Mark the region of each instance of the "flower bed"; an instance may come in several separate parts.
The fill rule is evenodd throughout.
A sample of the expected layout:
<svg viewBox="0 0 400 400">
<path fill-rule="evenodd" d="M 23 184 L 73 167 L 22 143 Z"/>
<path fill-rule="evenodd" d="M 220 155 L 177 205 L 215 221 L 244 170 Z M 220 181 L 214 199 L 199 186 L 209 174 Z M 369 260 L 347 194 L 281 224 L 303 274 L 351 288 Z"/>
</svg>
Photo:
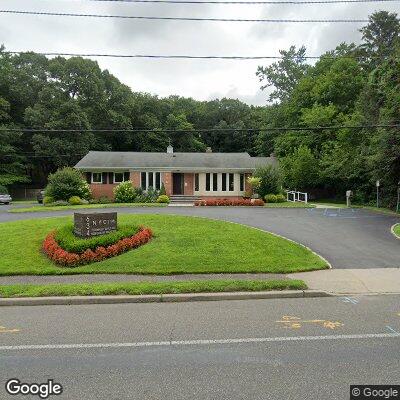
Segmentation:
<svg viewBox="0 0 400 400">
<path fill-rule="evenodd" d="M 74 253 L 63 249 L 56 240 L 56 231 L 53 231 L 48 234 L 43 243 L 42 248 L 45 254 L 52 260 L 58 264 L 65 266 L 72 267 L 80 265 L 103 260 L 110 257 L 116 256 L 122 253 L 140 246 L 148 242 L 152 237 L 152 232 L 150 228 L 140 227 L 138 232 L 132 236 L 121 239 L 112 244 L 105 247 L 101 246 L 97 247 L 95 250 L 87 249 L 81 253 Z"/>
<path fill-rule="evenodd" d="M 208 200 L 201 200 L 194 202 L 195 206 L 264 206 L 264 201 L 260 199 L 210 199 Z"/>
</svg>

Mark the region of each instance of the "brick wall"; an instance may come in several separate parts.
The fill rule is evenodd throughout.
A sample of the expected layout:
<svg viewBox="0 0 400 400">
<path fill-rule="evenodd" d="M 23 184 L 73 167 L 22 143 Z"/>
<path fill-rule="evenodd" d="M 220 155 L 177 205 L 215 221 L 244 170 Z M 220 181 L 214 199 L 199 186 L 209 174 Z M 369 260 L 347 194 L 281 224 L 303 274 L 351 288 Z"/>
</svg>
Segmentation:
<svg viewBox="0 0 400 400">
<path fill-rule="evenodd" d="M 140 172 L 139 172 L 133 171 L 135 172 L 130 172 L 130 180 L 132 183 L 134 187 L 139 187 L 141 186 L 140 177 Z"/>
<path fill-rule="evenodd" d="M 93 198 L 97 199 L 101 197 L 106 197 L 110 199 L 114 199 L 113 189 L 118 185 L 116 184 L 90 184 L 90 186 L 92 193 Z"/>
<path fill-rule="evenodd" d="M 162 181 L 164 184 L 166 192 L 166 195 L 171 196 L 172 192 L 172 187 L 173 183 L 172 178 L 172 173 L 170 172 L 165 172 L 163 173 L 162 174 Z"/>
<path fill-rule="evenodd" d="M 184 176 L 184 195 L 193 195 L 194 193 L 194 174 L 192 173 L 185 173 Z"/>
</svg>

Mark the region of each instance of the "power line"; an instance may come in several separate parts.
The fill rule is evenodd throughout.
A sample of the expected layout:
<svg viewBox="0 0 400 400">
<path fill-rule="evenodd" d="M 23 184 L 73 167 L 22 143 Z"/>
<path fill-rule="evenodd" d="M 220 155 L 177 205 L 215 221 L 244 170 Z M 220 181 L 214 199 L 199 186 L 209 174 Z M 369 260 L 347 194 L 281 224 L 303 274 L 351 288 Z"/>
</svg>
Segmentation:
<svg viewBox="0 0 400 400">
<path fill-rule="evenodd" d="M 187 4 L 206 4 L 247 5 L 279 4 L 277 5 L 292 4 L 300 5 L 307 4 L 330 4 L 353 3 L 370 3 L 393 2 L 397 2 L 400 0 L 323 0 L 285 1 L 275 0 L 277 1 L 217 1 L 207 0 L 203 1 L 197 0 L 182 0 L 184 1 L 176 0 L 87 0 L 94 2 L 105 2 L 140 3 L 144 3 Z"/>
<path fill-rule="evenodd" d="M 32 15 L 47 16 L 77 17 L 100 18 L 134 19 L 137 20 L 157 20 L 180 21 L 192 21 L 199 22 L 197 21 L 218 22 L 248 22 L 271 23 L 366 23 L 370 21 L 367 19 L 245 19 L 223 18 L 209 18 L 187 17 L 173 17 L 151 16 L 137 16 L 115 15 L 91 14 L 67 13 L 47 12 L 29 11 L 7 10 L 0 10 L 0 13 L 7 14 Z"/>
<path fill-rule="evenodd" d="M 50 129 L 42 128 L 44 129 L 32 128 L 1 128 L 0 131 L 9 132 L 38 133 L 84 133 L 82 132 L 91 133 L 118 133 L 122 132 L 129 133 L 144 133 L 148 132 L 163 133 L 196 133 L 201 132 L 205 133 L 210 132 L 249 132 L 272 131 L 288 131 L 292 130 L 294 131 L 321 130 L 344 129 L 365 129 L 388 128 L 400 128 L 400 124 L 374 124 L 372 125 L 342 125 L 322 126 L 300 127 L 299 126 L 293 127 L 275 127 L 253 128 L 241 128 L 237 129 L 233 128 L 203 128 L 190 130 L 188 129 L 164 129 L 156 130 L 139 128 L 141 129 L 61 129 Z"/>
<path fill-rule="evenodd" d="M 46 56 L 56 56 L 79 57 L 94 57 L 117 58 L 156 59 L 199 59 L 203 60 L 207 59 L 214 60 L 263 60 L 268 59 L 272 60 L 277 59 L 281 59 L 288 56 L 242 56 L 208 56 L 186 55 L 165 55 L 143 54 L 113 54 L 91 53 L 78 53 L 56 52 L 44 52 L 22 51 L 0 51 L 0 56 L 3 54 L 17 55 L 28 54 L 36 54 Z M 319 56 L 300 56 L 304 59 L 316 60 L 321 58 L 330 59 L 362 59 L 366 58 L 371 59 L 386 59 L 390 56 L 380 56 L 346 55 L 321 55 Z M 298 56 L 288 57 L 291 58 L 299 58 Z"/>
</svg>

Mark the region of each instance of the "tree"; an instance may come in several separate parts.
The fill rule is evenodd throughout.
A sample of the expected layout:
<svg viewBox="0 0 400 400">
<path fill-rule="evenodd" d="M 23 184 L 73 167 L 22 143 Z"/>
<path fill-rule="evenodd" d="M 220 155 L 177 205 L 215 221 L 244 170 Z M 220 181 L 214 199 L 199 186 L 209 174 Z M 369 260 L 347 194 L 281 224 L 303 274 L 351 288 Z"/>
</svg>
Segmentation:
<svg viewBox="0 0 400 400">
<path fill-rule="evenodd" d="M 281 192 L 282 188 L 282 176 L 280 168 L 276 166 L 271 165 L 267 165 L 256 169 L 254 176 L 258 177 L 261 181 L 260 185 L 258 189 L 258 193 L 259 193 L 262 199 L 268 194 L 277 194 Z"/>
<path fill-rule="evenodd" d="M 269 101 L 279 100 L 281 102 L 288 100 L 294 88 L 307 71 L 309 67 L 305 62 L 306 47 L 302 46 L 297 51 L 295 46 L 291 46 L 288 51 L 282 50 L 278 52 L 283 56 L 280 60 L 267 67 L 259 66 L 256 73 L 260 82 L 266 82 L 261 88 L 263 90 L 273 85 L 274 89 L 269 96 Z"/>
</svg>

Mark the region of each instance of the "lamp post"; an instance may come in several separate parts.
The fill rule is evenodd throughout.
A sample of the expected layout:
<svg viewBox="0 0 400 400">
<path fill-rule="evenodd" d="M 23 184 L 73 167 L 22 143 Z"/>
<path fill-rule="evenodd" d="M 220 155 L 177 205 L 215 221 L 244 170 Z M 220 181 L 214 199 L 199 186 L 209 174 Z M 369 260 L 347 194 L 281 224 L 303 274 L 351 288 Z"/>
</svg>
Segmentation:
<svg viewBox="0 0 400 400">
<path fill-rule="evenodd" d="M 397 193 L 397 199 L 396 212 L 398 213 L 400 209 L 400 181 L 398 182 Z"/>
</svg>

